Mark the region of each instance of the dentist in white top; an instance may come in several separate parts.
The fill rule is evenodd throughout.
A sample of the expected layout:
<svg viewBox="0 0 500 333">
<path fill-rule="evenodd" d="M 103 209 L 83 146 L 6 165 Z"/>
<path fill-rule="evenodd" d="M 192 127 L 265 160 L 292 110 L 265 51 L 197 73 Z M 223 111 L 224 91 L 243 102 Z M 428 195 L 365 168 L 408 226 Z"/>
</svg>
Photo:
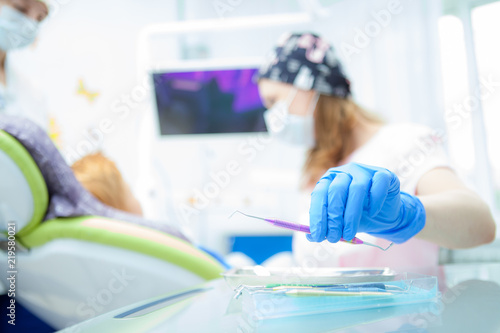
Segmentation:
<svg viewBox="0 0 500 333">
<path fill-rule="evenodd" d="M 32 44 L 37 37 L 39 25 L 48 15 L 48 7 L 46 1 L 36 0 L 0 0 L 0 113 L 25 117 L 35 122 L 45 129 L 49 126 L 48 114 L 44 105 L 44 98 L 34 82 L 26 61 L 21 61 L 25 55 L 18 51 Z"/>
</svg>

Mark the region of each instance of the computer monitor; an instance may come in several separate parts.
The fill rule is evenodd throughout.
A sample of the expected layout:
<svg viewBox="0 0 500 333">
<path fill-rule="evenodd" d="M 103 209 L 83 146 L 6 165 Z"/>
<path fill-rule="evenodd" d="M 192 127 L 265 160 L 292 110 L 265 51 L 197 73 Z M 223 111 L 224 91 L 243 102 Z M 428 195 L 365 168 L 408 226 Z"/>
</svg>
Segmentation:
<svg viewBox="0 0 500 333">
<path fill-rule="evenodd" d="M 265 132 L 266 128 L 263 116 L 265 109 L 262 103 L 254 77 L 257 72 L 257 66 L 252 67 L 226 68 L 200 68 L 185 70 L 165 70 L 152 72 L 160 135 L 212 134 L 231 133 Z"/>
</svg>

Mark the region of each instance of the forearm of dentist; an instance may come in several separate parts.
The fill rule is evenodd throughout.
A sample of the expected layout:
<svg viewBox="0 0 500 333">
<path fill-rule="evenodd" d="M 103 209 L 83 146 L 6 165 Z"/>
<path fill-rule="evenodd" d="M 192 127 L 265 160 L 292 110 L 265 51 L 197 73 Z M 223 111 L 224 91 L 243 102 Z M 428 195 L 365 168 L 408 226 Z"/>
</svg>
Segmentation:
<svg viewBox="0 0 500 333">
<path fill-rule="evenodd" d="M 443 168 L 433 170 L 424 175 L 417 186 L 417 196 L 424 206 L 426 213 L 426 220 L 424 228 L 414 237 L 430 241 L 443 247 L 452 249 L 469 248 L 492 242 L 495 238 L 496 226 L 491 211 L 485 202 L 474 192 L 466 188 L 451 170 Z"/>
</svg>

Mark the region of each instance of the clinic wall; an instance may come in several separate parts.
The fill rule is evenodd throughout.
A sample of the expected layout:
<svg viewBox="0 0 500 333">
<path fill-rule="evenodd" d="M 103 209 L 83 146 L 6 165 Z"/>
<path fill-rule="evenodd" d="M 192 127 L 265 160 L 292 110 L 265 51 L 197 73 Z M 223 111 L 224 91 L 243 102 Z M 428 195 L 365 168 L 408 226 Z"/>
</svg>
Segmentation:
<svg viewBox="0 0 500 333">
<path fill-rule="evenodd" d="M 43 84 L 50 112 L 59 128 L 62 153 L 71 161 L 92 149 L 103 149 L 105 153 L 116 161 L 127 179 L 132 182 L 137 176 L 137 162 L 134 156 L 138 148 L 136 142 L 137 122 L 141 115 L 141 102 L 150 96 L 143 92 L 143 83 L 138 81 L 136 67 L 136 45 L 137 37 L 142 27 L 153 22 L 162 22 L 166 20 L 174 20 L 176 16 L 176 2 L 157 0 L 138 1 L 130 0 L 110 0 L 105 2 L 94 0 L 82 0 L 60 1 L 54 0 L 55 4 L 60 3 L 42 29 L 38 44 L 36 48 L 37 61 L 42 69 Z M 79 80 L 82 80 L 84 89 L 79 91 Z"/>
</svg>

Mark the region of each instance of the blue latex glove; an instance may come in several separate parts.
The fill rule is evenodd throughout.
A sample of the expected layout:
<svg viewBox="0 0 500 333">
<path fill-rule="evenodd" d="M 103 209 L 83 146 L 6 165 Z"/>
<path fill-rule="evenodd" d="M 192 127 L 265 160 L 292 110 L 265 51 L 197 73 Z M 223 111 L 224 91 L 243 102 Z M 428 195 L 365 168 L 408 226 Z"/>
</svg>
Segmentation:
<svg viewBox="0 0 500 333">
<path fill-rule="evenodd" d="M 310 218 L 310 226 L 311 234 L 307 235 L 308 241 L 321 242 L 326 239 L 330 242 L 334 243 L 339 241 L 341 237 L 349 241 L 359 232 L 363 232 L 398 243 L 403 243 L 423 229 L 426 219 L 425 209 L 418 198 L 400 191 L 400 182 L 396 175 L 387 169 L 354 163 L 350 163 L 339 167 L 332 168 L 320 179 L 311 195 Z"/>
</svg>

